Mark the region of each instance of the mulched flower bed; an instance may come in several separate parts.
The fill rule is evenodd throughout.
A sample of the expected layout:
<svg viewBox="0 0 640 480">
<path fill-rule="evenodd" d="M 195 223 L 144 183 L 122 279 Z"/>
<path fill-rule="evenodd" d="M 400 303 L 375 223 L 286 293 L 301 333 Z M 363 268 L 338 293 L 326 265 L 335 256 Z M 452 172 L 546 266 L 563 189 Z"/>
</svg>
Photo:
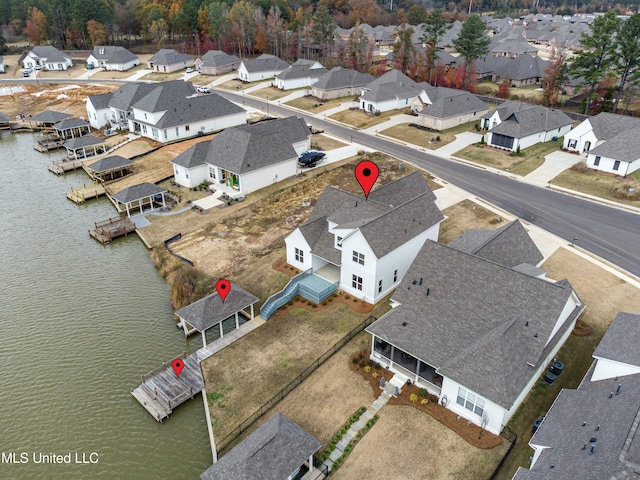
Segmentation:
<svg viewBox="0 0 640 480">
<path fill-rule="evenodd" d="M 580 336 L 589 336 L 592 332 L 592 327 L 588 324 L 584 322 L 581 320 L 577 320 L 576 325 L 572 332 L 573 335 Z"/>
<path fill-rule="evenodd" d="M 503 438 L 487 431 L 474 424 L 469 424 L 467 420 L 459 416 L 452 411 L 447 409 L 439 404 L 435 395 L 426 394 L 414 385 L 405 385 L 397 398 L 393 397 L 388 401 L 388 405 L 405 405 L 414 407 L 426 413 L 459 435 L 470 444 L 475 447 L 483 449 L 491 449 L 502 444 Z M 375 364 L 369 360 L 370 351 L 356 353 L 350 360 L 350 366 L 352 370 L 360 375 L 369 382 L 376 396 L 381 393 L 380 384 L 380 377 L 384 377 L 387 382 L 393 377 L 393 373 L 383 367 L 375 368 Z M 411 400 L 412 393 L 418 398 L 415 402 Z M 426 404 L 421 403 L 423 399 L 429 399 Z M 370 372 L 366 371 L 369 366 Z"/>
<path fill-rule="evenodd" d="M 290 308 L 298 307 L 313 312 L 322 310 L 337 302 L 342 302 L 348 305 L 356 312 L 360 314 L 370 313 L 375 306 L 355 298 L 341 291 L 337 291 L 320 304 L 316 304 L 307 300 L 299 295 L 293 298 L 292 301 L 280 308 L 275 314 L 287 311 Z M 297 269 L 291 266 L 284 261 L 278 261 L 271 266 L 275 270 L 293 277 L 301 272 Z"/>
</svg>

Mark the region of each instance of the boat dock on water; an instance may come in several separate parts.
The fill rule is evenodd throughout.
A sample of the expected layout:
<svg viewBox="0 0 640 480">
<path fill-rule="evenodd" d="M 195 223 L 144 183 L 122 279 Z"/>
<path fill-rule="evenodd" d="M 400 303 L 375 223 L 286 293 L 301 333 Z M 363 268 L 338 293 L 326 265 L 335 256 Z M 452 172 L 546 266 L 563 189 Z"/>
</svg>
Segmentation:
<svg viewBox="0 0 640 480">
<path fill-rule="evenodd" d="M 83 167 L 83 160 L 78 160 L 67 157 L 61 160 L 57 160 L 53 161 L 51 165 L 49 165 L 48 170 L 57 175 L 62 175 L 69 171 L 78 169 Z"/>
<path fill-rule="evenodd" d="M 81 204 L 88 200 L 95 198 L 105 194 L 106 190 L 103 184 L 97 183 L 91 183 L 89 184 L 84 184 L 79 187 L 73 187 L 70 193 L 67 193 L 67 198 L 77 204 Z"/>
<path fill-rule="evenodd" d="M 63 148 L 63 144 L 66 140 L 63 138 L 50 138 L 48 139 L 39 140 L 37 144 L 34 147 L 34 149 L 40 152 L 45 153 L 50 151 L 58 149 Z"/>
<path fill-rule="evenodd" d="M 130 218 L 114 217 L 99 222 L 95 222 L 95 228 L 89 231 L 89 235 L 93 238 L 104 244 L 109 244 L 112 240 L 121 236 L 125 236 L 137 230 L 135 224 Z"/>
</svg>

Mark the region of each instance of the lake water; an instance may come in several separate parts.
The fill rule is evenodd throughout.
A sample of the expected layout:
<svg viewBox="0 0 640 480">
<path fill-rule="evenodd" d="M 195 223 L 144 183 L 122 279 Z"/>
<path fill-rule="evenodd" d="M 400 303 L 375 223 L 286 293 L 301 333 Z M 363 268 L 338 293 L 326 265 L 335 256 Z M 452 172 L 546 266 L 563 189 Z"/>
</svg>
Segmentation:
<svg viewBox="0 0 640 480">
<path fill-rule="evenodd" d="M 106 197 L 79 206 L 66 199 L 65 193 L 89 180 L 82 170 L 58 178 L 47 170 L 48 163 L 64 154 L 43 155 L 32 148 L 37 138 L 30 134 L 3 135 L 0 139 L 0 276 L 2 283 L 0 298 L 0 358 L 2 367 L 0 393 L 0 479 L 47 479 L 90 478 L 176 479 L 197 478 L 212 462 L 203 405 L 200 395 L 178 408 L 164 424 L 157 423 L 129 393 L 141 381 L 139 376 L 184 351 L 194 352 L 200 345 L 199 338 L 189 343 L 175 326 L 168 287 L 155 268 L 145 247 L 135 234 L 104 247 L 87 235 L 94 222 L 114 216 L 116 211 Z M 71 455 L 72 464 L 33 463 L 49 453 Z M 27 464 L 7 464 L 7 453 L 26 454 Z M 97 459 L 97 463 L 75 464 L 77 451 L 79 462 Z"/>
</svg>

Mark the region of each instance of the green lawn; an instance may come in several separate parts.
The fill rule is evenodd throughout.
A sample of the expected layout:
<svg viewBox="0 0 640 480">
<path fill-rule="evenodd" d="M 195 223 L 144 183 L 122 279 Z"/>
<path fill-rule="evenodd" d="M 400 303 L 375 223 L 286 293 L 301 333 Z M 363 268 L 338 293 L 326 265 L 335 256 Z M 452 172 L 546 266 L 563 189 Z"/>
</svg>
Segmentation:
<svg viewBox="0 0 640 480">
<path fill-rule="evenodd" d="M 455 156 L 485 165 L 503 170 L 519 175 L 524 176 L 530 173 L 543 164 L 545 155 L 546 155 L 562 147 L 563 136 L 554 141 L 539 143 L 520 151 L 520 156 L 513 156 L 508 151 L 487 146 L 475 145 L 471 145 L 455 153 Z"/>
<path fill-rule="evenodd" d="M 243 82 L 238 79 L 231 80 L 216 86 L 216 88 L 220 88 L 230 90 L 244 90 L 254 86 L 262 82 Z"/>
<path fill-rule="evenodd" d="M 640 207 L 640 198 L 636 192 L 635 199 L 633 196 L 627 197 L 623 196 L 625 189 L 633 187 L 640 191 L 640 170 L 630 174 L 625 178 L 602 172 L 595 170 L 587 169 L 580 164 L 580 170 L 586 171 L 578 171 L 573 167 L 566 170 L 552 180 L 550 183 L 560 186 L 606 199 L 635 206 Z M 577 162 L 583 163 L 576 157 Z M 614 197 L 614 192 L 618 192 Z"/>
<path fill-rule="evenodd" d="M 252 91 L 251 95 L 266 99 L 267 98 L 270 100 L 277 100 L 286 96 L 287 96 L 297 89 L 289 90 L 282 90 L 275 87 L 267 87 L 253 92 Z"/>
<path fill-rule="evenodd" d="M 160 81 L 160 82 L 177 80 L 182 78 L 185 73 L 185 69 L 180 70 L 169 73 L 163 73 L 155 72 L 147 74 L 140 78 L 140 80 L 145 81 L 147 80 L 152 81 Z"/>
<path fill-rule="evenodd" d="M 401 114 L 410 114 L 410 108 L 400 110 L 394 110 L 383 112 L 379 115 L 368 114 L 358 110 L 344 110 L 330 116 L 330 118 L 355 127 L 365 129 L 384 122 L 394 116 Z"/>
<path fill-rule="evenodd" d="M 446 130 L 440 133 L 436 133 L 430 132 L 411 126 L 407 123 L 394 126 L 380 132 L 380 133 L 402 141 L 430 149 L 436 149 L 454 141 L 457 134 L 468 131 L 474 131 L 474 125 L 480 121 L 471 121 Z M 440 140 L 436 140 L 439 136 Z"/>
<path fill-rule="evenodd" d="M 321 101 L 314 97 L 310 96 L 305 96 L 286 102 L 287 105 L 314 113 L 316 113 L 328 110 L 338 106 L 342 103 L 351 101 L 354 97 L 344 97 L 333 99 L 326 101 Z"/>
</svg>

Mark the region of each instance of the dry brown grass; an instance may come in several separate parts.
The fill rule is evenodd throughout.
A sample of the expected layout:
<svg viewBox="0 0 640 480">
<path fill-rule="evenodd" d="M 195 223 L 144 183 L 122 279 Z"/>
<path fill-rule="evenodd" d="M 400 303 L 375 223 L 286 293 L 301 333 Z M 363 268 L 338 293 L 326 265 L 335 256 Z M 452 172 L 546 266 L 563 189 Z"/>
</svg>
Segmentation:
<svg viewBox="0 0 640 480">
<path fill-rule="evenodd" d="M 251 92 L 251 95 L 254 96 L 265 99 L 266 100 L 268 96 L 269 101 L 275 101 L 279 99 L 287 96 L 296 90 L 282 90 L 275 87 L 270 86 L 256 91 Z"/>
<path fill-rule="evenodd" d="M 479 121 L 462 124 L 439 133 L 428 132 L 415 127 L 411 127 L 408 123 L 396 125 L 380 132 L 380 133 L 402 141 L 430 149 L 437 149 L 455 140 L 457 134 L 468 131 L 474 131 L 474 125 Z"/>
<path fill-rule="evenodd" d="M 442 212 L 446 219 L 441 223 L 439 235 L 439 241 L 446 244 L 458 237 L 467 230 L 472 229 L 496 229 L 504 225 L 504 219 L 498 221 L 501 217 L 477 204 L 469 200 L 464 200 L 446 209 Z"/>
<path fill-rule="evenodd" d="M 91 75 L 90 79 L 95 80 L 107 79 L 118 80 L 126 79 L 136 73 L 147 68 L 146 62 L 141 62 L 141 64 L 130 69 L 126 71 L 117 71 L 100 69 L 100 71 Z"/>
<path fill-rule="evenodd" d="M 318 100 L 317 98 L 310 96 L 305 96 L 286 102 L 286 105 L 301 109 L 306 110 L 312 113 L 319 113 L 336 107 L 343 103 L 351 102 L 354 97 L 352 96 L 333 99 L 325 101 Z"/>
<path fill-rule="evenodd" d="M 311 147 L 317 149 L 327 151 L 342 147 L 347 146 L 347 144 L 333 138 L 321 134 L 312 136 L 311 141 Z"/>
<path fill-rule="evenodd" d="M 387 405 L 380 412 L 380 418 L 370 431 L 363 437 L 333 476 L 337 479 L 367 478 L 372 479 L 390 478 L 415 479 L 467 479 L 488 478 L 507 448 L 506 442 L 492 450 L 482 450 L 474 448 L 456 434 L 429 416 L 411 407 Z"/>
<path fill-rule="evenodd" d="M 383 112 L 379 115 L 368 114 L 358 110 L 349 110 L 349 109 L 338 112 L 330 116 L 334 120 L 363 129 L 382 123 L 394 116 L 402 114 L 410 114 L 410 108 L 399 110 L 394 110 Z"/>
</svg>

